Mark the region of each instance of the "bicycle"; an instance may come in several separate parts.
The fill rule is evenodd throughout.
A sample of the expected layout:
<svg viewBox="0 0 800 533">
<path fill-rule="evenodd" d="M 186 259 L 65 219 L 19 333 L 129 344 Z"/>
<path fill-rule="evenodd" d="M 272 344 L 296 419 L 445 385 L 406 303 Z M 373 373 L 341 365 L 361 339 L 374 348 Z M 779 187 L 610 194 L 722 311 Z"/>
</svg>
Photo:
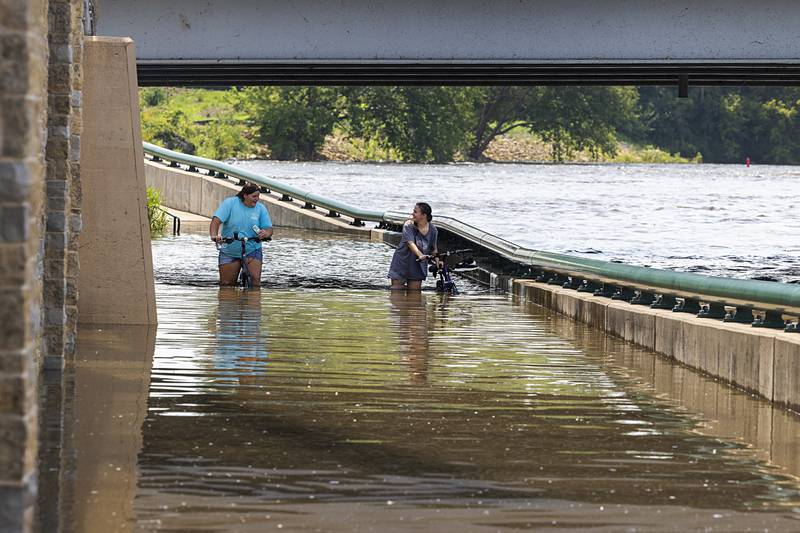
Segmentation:
<svg viewBox="0 0 800 533">
<path fill-rule="evenodd" d="M 451 270 L 447 262 L 447 258 L 451 256 L 464 254 L 472 252 L 472 249 L 458 249 L 444 252 L 439 252 L 430 256 L 435 259 L 440 259 L 442 264 L 441 269 L 435 261 L 429 266 L 429 270 L 434 276 L 438 276 L 436 283 L 436 288 L 437 292 L 443 292 L 451 294 L 458 294 L 458 289 L 450 274 Z M 457 265 L 453 267 L 453 272 L 464 272 L 478 269 L 474 259 L 470 258 L 461 261 Z"/>
<path fill-rule="evenodd" d="M 248 241 L 258 242 L 259 244 L 265 241 L 271 240 L 271 237 L 263 240 L 256 237 L 252 238 L 244 237 L 240 238 L 238 232 L 234 232 L 233 237 L 223 237 L 216 245 L 218 250 L 221 249 L 221 243 L 229 244 L 236 241 L 241 241 L 242 255 L 240 260 L 239 258 L 240 266 L 239 274 L 237 277 L 237 281 L 238 285 L 245 289 L 252 289 L 253 287 L 252 275 L 249 270 L 245 259 L 246 253 L 246 245 Z"/>
</svg>

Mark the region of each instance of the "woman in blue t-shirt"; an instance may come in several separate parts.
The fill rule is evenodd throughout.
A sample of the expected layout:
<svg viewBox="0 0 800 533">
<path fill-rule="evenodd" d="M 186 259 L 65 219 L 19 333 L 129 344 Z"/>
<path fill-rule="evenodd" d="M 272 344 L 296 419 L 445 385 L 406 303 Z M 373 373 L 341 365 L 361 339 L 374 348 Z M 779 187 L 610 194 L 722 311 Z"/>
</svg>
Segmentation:
<svg viewBox="0 0 800 533">
<path fill-rule="evenodd" d="M 258 238 L 262 240 L 270 238 L 273 234 L 272 222 L 266 207 L 259 202 L 260 191 L 256 185 L 245 184 L 237 195 L 225 199 L 214 213 L 209 229 L 211 240 L 218 244 L 225 238 L 232 238 L 236 232 L 240 238 L 245 237 L 249 239 Z M 223 286 L 230 286 L 235 284 L 241 265 L 242 253 L 240 240 L 221 246 L 218 259 L 220 283 Z M 262 263 L 263 259 L 261 243 L 247 240 L 244 259 L 252 277 L 253 288 L 260 289 Z"/>
<path fill-rule="evenodd" d="M 437 253 L 438 229 L 431 223 L 432 217 L 432 210 L 430 205 L 424 202 L 416 203 L 412 212 L 411 219 L 405 222 L 403 226 L 401 241 L 394 253 L 388 275 L 391 280 L 391 289 L 395 290 L 399 289 L 420 290 L 422 282 L 427 276 L 428 260 Z"/>
</svg>

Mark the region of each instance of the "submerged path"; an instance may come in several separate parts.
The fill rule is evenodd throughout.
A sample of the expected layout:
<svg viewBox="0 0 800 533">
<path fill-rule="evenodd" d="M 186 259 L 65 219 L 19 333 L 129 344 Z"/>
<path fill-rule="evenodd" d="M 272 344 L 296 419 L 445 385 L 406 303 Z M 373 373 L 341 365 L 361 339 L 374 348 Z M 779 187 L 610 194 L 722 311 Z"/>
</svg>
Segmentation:
<svg viewBox="0 0 800 533">
<path fill-rule="evenodd" d="M 380 244 L 300 234 L 277 239 L 267 253 L 270 279 L 261 293 L 215 288 L 205 263 L 213 254 L 199 236 L 176 237 L 155 244 L 159 328 L 149 336 L 131 328 L 81 331 L 78 362 L 69 376 L 77 399 L 67 410 L 67 422 L 76 436 L 72 472 L 74 500 L 61 509 L 82 531 L 139 530 L 234 531 L 490 531 L 532 528 L 659 531 L 670 530 L 788 530 L 800 528 L 799 418 L 549 311 L 468 285 L 465 294 L 449 297 L 428 291 L 418 294 L 393 293 L 382 288 L 389 249 Z"/>
</svg>

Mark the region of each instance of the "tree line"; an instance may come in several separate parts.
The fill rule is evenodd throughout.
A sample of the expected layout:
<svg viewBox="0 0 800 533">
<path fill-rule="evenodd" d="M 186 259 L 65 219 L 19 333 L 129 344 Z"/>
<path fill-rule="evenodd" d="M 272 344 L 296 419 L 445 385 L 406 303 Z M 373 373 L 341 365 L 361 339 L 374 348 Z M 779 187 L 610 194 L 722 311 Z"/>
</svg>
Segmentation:
<svg viewBox="0 0 800 533">
<path fill-rule="evenodd" d="M 746 158 L 762 164 L 800 164 L 800 89 L 781 87 L 693 88 L 688 98 L 677 98 L 675 88 L 644 87 L 303 87 L 249 87 L 215 91 L 144 89 L 140 92 L 144 138 L 186 152 L 218 158 L 241 156 L 262 150 L 272 158 L 283 160 L 317 160 L 326 138 L 335 131 L 390 153 L 401 161 L 442 163 L 457 160 L 483 161 L 493 140 L 512 131 L 527 131 L 549 147 L 552 162 L 568 161 L 578 152 L 589 153 L 597 161 L 616 154 L 621 142 L 650 146 L 680 157 L 714 163 L 742 162 Z"/>
</svg>

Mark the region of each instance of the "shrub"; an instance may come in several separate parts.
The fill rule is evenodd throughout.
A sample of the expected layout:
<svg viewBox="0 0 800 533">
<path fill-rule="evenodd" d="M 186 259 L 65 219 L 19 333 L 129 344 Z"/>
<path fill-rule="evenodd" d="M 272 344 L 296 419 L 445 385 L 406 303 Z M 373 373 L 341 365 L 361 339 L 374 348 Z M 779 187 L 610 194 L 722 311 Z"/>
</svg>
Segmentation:
<svg viewBox="0 0 800 533">
<path fill-rule="evenodd" d="M 166 213 L 162 205 L 161 191 L 152 187 L 147 187 L 147 214 L 151 233 L 162 233 L 167 226 Z"/>
</svg>

